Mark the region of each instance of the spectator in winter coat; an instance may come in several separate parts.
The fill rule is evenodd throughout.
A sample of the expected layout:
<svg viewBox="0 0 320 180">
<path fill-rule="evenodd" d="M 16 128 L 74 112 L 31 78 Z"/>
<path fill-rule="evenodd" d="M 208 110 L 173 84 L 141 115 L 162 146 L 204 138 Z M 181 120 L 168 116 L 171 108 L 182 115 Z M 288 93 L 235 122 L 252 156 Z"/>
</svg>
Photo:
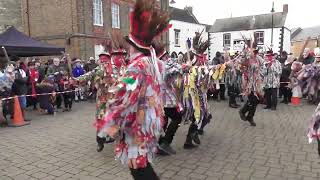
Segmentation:
<svg viewBox="0 0 320 180">
<path fill-rule="evenodd" d="M 47 75 L 56 75 L 56 74 L 64 71 L 64 70 L 60 65 L 60 60 L 58 58 L 54 58 L 53 60 L 53 64 L 51 66 L 50 64 L 47 71 Z"/>
<path fill-rule="evenodd" d="M 33 96 L 26 98 L 28 99 L 29 105 L 33 105 L 34 110 L 38 109 L 37 108 L 37 98 L 36 94 L 37 94 L 36 90 L 36 86 L 39 81 L 39 73 L 37 69 L 35 67 L 35 63 L 33 62 L 29 62 L 28 65 L 28 72 L 29 76 L 28 81 L 28 94 Z"/>
<path fill-rule="evenodd" d="M 225 86 L 224 77 L 220 80 L 220 89 L 219 89 L 214 92 L 213 93 L 213 97 L 214 99 L 218 99 L 219 97 L 217 96 L 220 96 L 220 100 L 225 100 L 225 88 L 226 90 Z M 218 51 L 217 50 L 215 58 L 213 59 L 211 64 L 214 65 L 221 65 L 225 63 L 225 60 L 221 53 Z"/>
<path fill-rule="evenodd" d="M 282 70 L 281 63 L 277 60 L 276 60 L 272 51 L 269 51 L 266 56 L 265 58 L 266 58 L 263 68 L 263 77 L 264 77 L 263 81 L 267 103 L 267 106 L 264 108 L 267 109 L 276 110 L 277 104 L 277 100 L 278 96 L 277 95 L 278 89 L 280 86 L 280 78 Z"/>
<path fill-rule="evenodd" d="M 96 68 L 98 65 L 95 61 L 95 60 L 92 56 L 91 58 L 90 56 L 89 61 L 85 66 L 84 68 L 86 72 L 89 72 Z"/>
<path fill-rule="evenodd" d="M 282 73 L 281 75 L 280 82 L 283 82 L 280 85 L 281 90 L 282 88 L 283 96 L 283 101 L 282 99 L 281 103 L 289 104 L 287 103 L 291 102 L 292 90 L 289 86 L 290 80 L 291 69 L 292 63 L 296 60 L 293 56 L 289 56 L 287 60 L 285 62 L 282 69 Z"/>
<path fill-rule="evenodd" d="M 72 71 L 74 77 L 76 78 L 84 74 L 85 72 L 83 67 L 82 66 L 81 61 L 82 60 L 79 59 L 75 60 L 75 65 L 73 69 L 73 73 Z"/>
<path fill-rule="evenodd" d="M 20 107 L 21 107 L 24 118 L 24 111 L 26 107 L 27 103 L 26 101 L 26 97 L 28 90 L 28 85 L 27 87 L 28 81 L 28 79 L 29 75 L 27 70 L 27 72 L 23 70 L 24 64 L 25 63 L 21 62 L 18 64 L 18 68 L 15 71 L 15 78 L 14 82 L 12 86 L 12 95 L 15 96 L 19 96 Z"/>
<path fill-rule="evenodd" d="M 85 72 L 82 66 L 81 61 L 80 59 L 77 59 L 74 61 L 75 65 L 73 69 L 73 75 L 75 78 L 79 77 L 85 73 Z M 75 88 L 75 101 L 77 102 L 79 99 L 82 100 L 85 98 L 83 96 L 84 92 L 84 88 L 82 87 L 78 88 Z"/>
<path fill-rule="evenodd" d="M 39 96 L 39 99 L 40 109 L 45 110 L 47 114 L 52 115 L 54 114 L 54 95 L 41 95 L 43 96 Z M 38 85 L 37 86 L 37 91 L 42 94 L 47 93 L 54 93 L 55 91 L 53 80 L 49 79 L 50 78 L 46 78 Z"/>
</svg>

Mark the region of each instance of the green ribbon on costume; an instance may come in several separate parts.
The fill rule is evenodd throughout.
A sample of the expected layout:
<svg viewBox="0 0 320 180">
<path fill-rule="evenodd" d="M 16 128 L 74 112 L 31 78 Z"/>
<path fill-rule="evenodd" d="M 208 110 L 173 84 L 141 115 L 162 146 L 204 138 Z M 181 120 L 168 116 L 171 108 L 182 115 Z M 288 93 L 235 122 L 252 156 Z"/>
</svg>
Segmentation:
<svg viewBox="0 0 320 180">
<path fill-rule="evenodd" d="M 126 84 L 130 84 L 131 85 L 135 83 L 137 81 L 131 77 L 127 77 L 123 79 L 122 78 L 122 82 L 124 82 Z"/>
</svg>

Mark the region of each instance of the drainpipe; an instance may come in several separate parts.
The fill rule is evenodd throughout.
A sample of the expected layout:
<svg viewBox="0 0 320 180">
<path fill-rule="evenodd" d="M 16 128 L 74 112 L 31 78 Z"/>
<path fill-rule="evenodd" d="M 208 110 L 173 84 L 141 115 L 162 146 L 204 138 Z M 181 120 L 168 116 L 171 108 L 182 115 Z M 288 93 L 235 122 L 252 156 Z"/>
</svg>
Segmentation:
<svg viewBox="0 0 320 180">
<path fill-rule="evenodd" d="M 87 7 L 85 5 L 85 0 L 82 0 L 82 9 L 83 23 L 83 34 L 86 34 L 86 21 L 85 12 L 85 8 L 83 7 Z M 85 53 L 85 58 L 87 58 L 87 47 L 86 38 L 84 38 L 84 47 L 85 45 L 84 49 Z"/>
<path fill-rule="evenodd" d="M 29 6 L 29 0 L 26 0 L 26 6 L 27 10 L 26 14 L 27 12 L 27 18 L 28 28 L 28 32 L 29 38 L 31 36 L 30 21 Z"/>
</svg>

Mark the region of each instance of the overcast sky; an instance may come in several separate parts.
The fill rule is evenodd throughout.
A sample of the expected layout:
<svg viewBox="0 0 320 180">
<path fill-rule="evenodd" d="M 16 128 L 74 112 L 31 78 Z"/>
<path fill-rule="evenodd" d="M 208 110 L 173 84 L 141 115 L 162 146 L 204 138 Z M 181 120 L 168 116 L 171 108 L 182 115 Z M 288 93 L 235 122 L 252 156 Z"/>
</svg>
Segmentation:
<svg viewBox="0 0 320 180">
<path fill-rule="evenodd" d="M 320 0 L 260 0 L 175 0 L 177 3 L 171 6 L 183 9 L 186 5 L 193 6 L 193 11 L 198 20 L 202 23 L 208 24 L 212 25 L 216 19 L 221 18 L 227 18 L 232 16 L 234 17 L 250 15 L 270 13 L 272 6 L 272 2 L 274 1 L 275 5 L 275 12 L 282 12 L 282 8 L 283 4 L 289 4 L 289 12 L 286 23 L 288 28 L 301 27 L 308 27 L 320 25 Z"/>
</svg>

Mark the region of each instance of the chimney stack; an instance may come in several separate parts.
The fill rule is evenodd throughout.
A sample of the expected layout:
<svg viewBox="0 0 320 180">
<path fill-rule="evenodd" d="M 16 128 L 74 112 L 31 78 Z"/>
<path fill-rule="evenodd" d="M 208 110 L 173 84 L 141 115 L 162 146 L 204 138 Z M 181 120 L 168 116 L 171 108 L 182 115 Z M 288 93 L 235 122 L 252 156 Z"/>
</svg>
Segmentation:
<svg viewBox="0 0 320 180">
<path fill-rule="evenodd" d="M 288 14 L 288 4 L 284 4 L 283 7 L 283 12 L 284 14 Z"/>
<path fill-rule="evenodd" d="M 190 11 L 189 12 L 193 13 L 193 7 L 191 6 L 187 6 L 183 9 Z"/>
</svg>

